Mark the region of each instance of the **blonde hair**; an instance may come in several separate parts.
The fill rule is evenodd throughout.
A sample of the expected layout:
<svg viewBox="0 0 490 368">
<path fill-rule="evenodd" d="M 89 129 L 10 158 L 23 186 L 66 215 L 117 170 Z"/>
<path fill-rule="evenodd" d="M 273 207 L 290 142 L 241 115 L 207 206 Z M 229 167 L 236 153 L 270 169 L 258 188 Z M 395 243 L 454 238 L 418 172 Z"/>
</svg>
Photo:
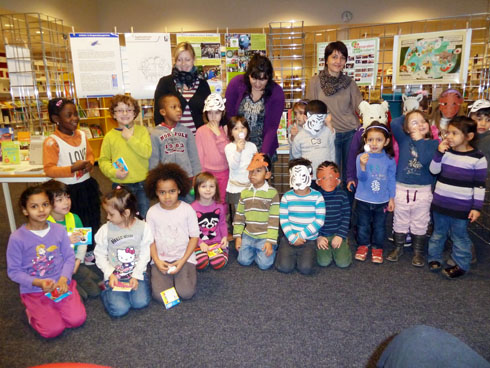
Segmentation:
<svg viewBox="0 0 490 368">
<path fill-rule="evenodd" d="M 190 43 L 186 42 L 181 42 L 175 47 L 173 55 L 174 57 L 174 61 L 176 61 L 181 52 L 188 51 L 192 56 L 194 60 L 196 56 L 192 45 Z"/>
</svg>

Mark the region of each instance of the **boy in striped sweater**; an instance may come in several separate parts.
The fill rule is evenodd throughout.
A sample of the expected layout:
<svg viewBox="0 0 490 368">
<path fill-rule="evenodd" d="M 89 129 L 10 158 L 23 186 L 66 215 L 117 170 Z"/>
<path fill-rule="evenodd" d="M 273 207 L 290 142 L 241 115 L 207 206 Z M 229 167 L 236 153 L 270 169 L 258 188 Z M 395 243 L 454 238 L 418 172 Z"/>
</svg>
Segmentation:
<svg viewBox="0 0 490 368">
<path fill-rule="evenodd" d="M 261 270 L 265 270 L 271 267 L 274 261 L 277 244 L 279 221 L 279 195 L 276 189 L 270 186 L 267 181 L 271 176 L 271 172 L 272 164 L 270 159 L 266 154 L 260 153 L 256 153 L 247 169 L 249 172 L 250 187 L 242 191 L 235 215 L 234 220 L 233 236 L 235 240 L 235 248 L 239 252 L 237 260 L 241 265 L 248 266 L 255 262 Z"/>
<path fill-rule="evenodd" d="M 290 185 L 293 189 L 285 193 L 281 199 L 279 220 L 284 234 L 280 242 L 276 263 L 276 267 L 280 272 L 289 273 L 296 267 L 299 272 L 303 274 L 310 274 L 314 271 L 316 250 L 316 240 L 318 233 L 324 222 L 325 216 L 325 205 L 322 195 L 317 191 L 310 188 L 313 172 L 310 160 L 303 158 L 297 158 L 289 162 Z"/>
<path fill-rule="evenodd" d="M 317 261 L 320 266 L 327 267 L 334 261 L 337 266 L 341 268 L 347 268 L 352 262 L 352 253 L 349 247 L 347 240 L 351 210 L 347 193 L 340 187 L 340 174 L 338 166 L 334 162 L 326 161 L 319 165 L 317 172 L 317 184 L 325 202 L 326 212 L 324 226 L 320 229 L 317 241 Z"/>
</svg>

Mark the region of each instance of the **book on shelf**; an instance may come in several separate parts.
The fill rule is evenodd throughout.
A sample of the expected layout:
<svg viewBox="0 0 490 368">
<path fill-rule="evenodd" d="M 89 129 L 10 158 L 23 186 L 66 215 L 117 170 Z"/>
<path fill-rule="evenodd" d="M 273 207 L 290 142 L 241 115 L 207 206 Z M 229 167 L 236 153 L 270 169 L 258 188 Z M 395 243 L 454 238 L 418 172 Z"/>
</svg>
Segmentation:
<svg viewBox="0 0 490 368">
<path fill-rule="evenodd" d="M 18 141 L 10 141 L 6 140 L 8 141 L 2 141 L 1 149 L 2 153 L 2 160 L 4 164 L 19 164 L 20 162 L 20 145 Z"/>
<path fill-rule="evenodd" d="M 99 138 L 104 136 L 103 132 L 100 126 L 95 124 L 91 124 L 93 125 L 90 125 L 90 129 L 93 138 Z"/>
<path fill-rule="evenodd" d="M 100 108 L 99 104 L 97 100 L 93 100 L 95 101 L 88 101 L 87 106 L 87 117 L 100 117 Z"/>
<path fill-rule="evenodd" d="M 85 133 L 88 139 L 94 138 L 93 137 L 93 135 L 91 129 L 88 124 L 84 123 L 80 123 L 79 128 L 79 129 Z"/>
</svg>

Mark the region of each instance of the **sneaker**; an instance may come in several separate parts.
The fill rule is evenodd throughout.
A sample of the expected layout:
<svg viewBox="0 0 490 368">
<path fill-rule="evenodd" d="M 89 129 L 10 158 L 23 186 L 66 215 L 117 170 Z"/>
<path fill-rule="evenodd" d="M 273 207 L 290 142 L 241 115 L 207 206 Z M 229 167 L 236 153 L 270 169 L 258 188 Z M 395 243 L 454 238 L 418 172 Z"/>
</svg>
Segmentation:
<svg viewBox="0 0 490 368">
<path fill-rule="evenodd" d="M 369 248 L 366 246 L 363 245 L 358 247 L 355 255 L 355 259 L 359 261 L 365 261 L 368 253 Z"/>
<path fill-rule="evenodd" d="M 379 264 L 383 263 L 383 249 L 372 248 L 372 263 L 376 263 Z"/>
<path fill-rule="evenodd" d="M 95 263 L 95 257 L 93 251 L 87 251 L 84 260 L 85 265 L 94 265 Z"/>
</svg>

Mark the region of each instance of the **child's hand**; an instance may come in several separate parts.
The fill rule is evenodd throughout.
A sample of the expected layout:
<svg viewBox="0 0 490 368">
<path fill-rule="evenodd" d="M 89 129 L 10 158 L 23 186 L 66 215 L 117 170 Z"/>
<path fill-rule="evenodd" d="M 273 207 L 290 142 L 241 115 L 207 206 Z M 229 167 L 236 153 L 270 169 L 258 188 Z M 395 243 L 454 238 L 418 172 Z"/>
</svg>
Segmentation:
<svg viewBox="0 0 490 368">
<path fill-rule="evenodd" d="M 245 147 L 246 142 L 243 138 L 243 140 L 240 140 L 236 141 L 237 152 L 241 152 L 243 151 Z"/>
<path fill-rule="evenodd" d="M 54 286 L 55 284 L 54 280 L 50 279 L 34 279 L 34 281 L 32 283 L 33 286 L 36 286 L 42 289 L 44 293 L 50 292 L 54 290 Z"/>
<path fill-rule="evenodd" d="M 129 172 L 125 170 L 122 168 L 118 168 L 116 171 L 116 178 L 120 179 L 124 179 L 128 174 Z"/>
<path fill-rule="evenodd" d="M 365 153 L 360 156 L 360 166 L 362 171 L 365 171 L 366 169 L 366 165 L 369 159 L 369 154 L 367 153 Z"/>
<path fill-rule="evenodd" d="M 207 252 L 209 251 L 209 247 L 206 243 L 202 242 L 199 245 L 202 252 Z"/>
<path fill-rule="evenodd" d="M 298 237 L 298 239 L 292 244 L 295 246 L 300 246 L 304 244 L 305 242 L 305 240 L 300 237 Z"/>
<path fill-rule="evenodd" d="M 332 117 L 330 113 L 326 115 L 325 121 L 325 125 L 330 129 L 331 133 L 335 134 L 335 130 L 332 123 Z"/>
<path fill-rule="evenodd" d="M 211 122 L 211 120 L 208 124 L 208 126 L 213 133 L 217 136 L 220 136 L 221 134 L 221 132 L 219 128 L 219 122 Z"/>
<path fill-rule="evenodd" d="M 479 218 L 480 214 L 481 213 L 477 210 L 472 210 L 469 212 L 468 219 L 469 219 L 471 223 L 475 221 Z"/>
<path fill-rule="evenodd" d="M 334 236 L 331 242 L 332 247 L 335 249 L 341 248 L 340 247 L 341 245 L 343 240 L 340 236 Z"/>
<path fill-rule="evenodd" d="M 241 237 L 237 237 L 239 238 L 235 238 L 235 248 L 238 252 L 240 250 L 242 241 Z"/>
<path fill-rule="evenodd" d="M 58 289 L 61 295 L 67 292 L 68 290 L 67 278 L 65 276 L 61 276 L 58 281 L 54 286 L 53 289 Z"/>
<path fill-rule="evenodd" d="M 328 243 L 329 245 L 328 238 L 321 236 L 320 235 L 317 239 L 317 246 L 319 249 L 323 249 L 325 250 L 329 249 Z"/>
<path fill-rule="evenodd" d="M 226 249 L 228 246 L 228 242 L 229 244 L 227 237 L 223 237 L 220 243 L 220 248 L 222 249 Z"/>
<path fill-rule="evenodd" d="M 162 274 L 166 274 L 168 270 L 169 266 L 168 262 L 162 261 L 158 259 L 159 260 L 154 260 L 155 265 Z"/>
<path fill-rule="evenodd" d="M 80 242 L 82 238 L 83 234 L 81 231 L 73 231 L 69 237 L 71 245 L 72 244 L 74 244 Z"/>
<path fill-rule="evenodd" d="M 291 127 L 290 133 L 290 137 L 291 141 L 293 141 L 295 137 L 298 133 L 299 131 L 299 127 L 298 129 L 297 123 L 294 123 Z"/>
<path fill-rule="evenodd" d="M 351 180 L 353 181 L 349 181 L 347 184 L 347 187 L 348 191 L 353 192 L 352 186 L 354 189 L 356 186 L 356 184 L 354 180 Z"/>
<path fill-rule="evenodd" d="M 273 248 L 271 243 L 269 242 L 265 242 L 264 247 L 263 246 L 262 251 L 264 251 L 266 256 L 268 257 L 272 255 L 273 251 Z"/>
<path fill-rule="evenodd" d="M 138 288 L 138 280 L 136 278 L 132 277 L 129 282 L 129 286 L 133 289 L 131 290 L 137 290 Z"/>
<path fill-rule="evenodd" d="M 449 148 L 450 147 L 448 141 L 445 139 L 443 139 L 440 143 L 438 147 L 438 151 L 442 153 L 445 153 Z"/>
<path fill-rule="evenodd" d="M 84 173 L 85 171 L 86 173 L 91 171 L 93 167 L 93 165 L 90 161 L 86 161 L 87 163 L 84 169 Z"/>
<path fill-rule="evenodd" d="M 109 286 L 110 288 L 114 288 L 116 285 L 118 281 L 117 277 L 113 274 L 112 273 L 109 277 Z"/>
<path fill-rule="evenodd" d="M 389 200 L 387 208 L 388 212 L 393 212 L 395 207 L 394 198 L 390 198 L 390 200 Z"/>
<path fill-rule="evenodd" d="M 125 125 L 122 129 L 122 134 L 121 132 L 122 137 L 126 140 L 128 140 L 133 136 L 134 132 L 134 126 L 130 128 L 127 128 Z"/>
<path fill-rule="evenodd" d="M 186 262 L 182 259 L 180 259 L 168 265 L 173 266 L 177 267 L 176 268 L 175 270 L 171 272 L 171 275 L 174 275 L 178 273 L 182 268 Z"/>
<path fill-rule="evenodd" d="M 84 170 L 89 162 L 90 161 L 84 160 L 77 160 L 71 167 L 71 172 L 75 172 L 77 171 Z"/>
</svg>

